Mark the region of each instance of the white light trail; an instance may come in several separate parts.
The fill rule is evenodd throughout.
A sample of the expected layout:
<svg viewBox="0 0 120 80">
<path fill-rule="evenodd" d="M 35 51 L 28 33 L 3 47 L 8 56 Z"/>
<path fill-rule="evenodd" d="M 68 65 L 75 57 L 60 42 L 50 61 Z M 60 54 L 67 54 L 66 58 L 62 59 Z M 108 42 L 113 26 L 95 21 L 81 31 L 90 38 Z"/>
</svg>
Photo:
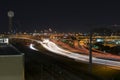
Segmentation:
<svg viewBox="0 0 120 80">
<path fill-rule="evenodd" d="M 59 47 L 54 43 L 50 41 L 46 40 L 48 41 L 43 40 L 47 43 L 44 43 L 40 41 L 39 42 L 43 47 L 52 52 L 57 54 L 71 58 L 75 60 L 76 61 L 80 61 L 89 62 L 89 56 L 87 55 L 83 55 L 78 53 L 74 53 L 69 51 L 67 51 Z M 114 61 L 110 60 L 100 59 L 94 57 L 92 58 L 93 62 L 94 63 L 106 65 L 118 67 L 120 67 L 120 62 L 118 61 Z"/>
<path fill-rule="evenodd" d="M 29 45 L 30 49 L 37 51 L 39 50 L 35 48 L 33 44 L 31 44 Z"/>
<path fill-rule="evenodd" d="M 42 41 L 31 39 L 28 40 L 36 41 L 36 42 L 41 44 L 44 48 L 56 54 L 57 54 L 71 58 L 75 60 L 76 61 L 90 62 L 89 61 L 89 56 L 87 55 L 83 55 L 78 53 L 74 53 L 63 49 L 59 47 L 54 43 L 53 42 L 48 40 L 47 38 L 47 40 L 45 39 Z M 120 62 L 118 61 L 109 60 L 101 59 L 93 57 L 92 56 L 92 61 L 93 63 L 106 65 L 115 67 L 115 68 L 120 70 Z M 30 46 L 31 49 L 35 50 L 39 51 L 38 50 L 34 48 L 32 44 Z"/>
</svg>

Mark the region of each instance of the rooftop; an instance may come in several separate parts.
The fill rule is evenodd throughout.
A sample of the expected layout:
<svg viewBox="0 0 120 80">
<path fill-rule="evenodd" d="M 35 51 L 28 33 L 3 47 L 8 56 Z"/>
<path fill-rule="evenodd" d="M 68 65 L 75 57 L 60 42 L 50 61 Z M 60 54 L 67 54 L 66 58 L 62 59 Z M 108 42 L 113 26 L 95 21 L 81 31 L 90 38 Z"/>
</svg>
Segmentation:
<svg viewBox="0 0 120 80">
<path fill-rule="evenodd" d="M 20 55 L 21 54 L 19 50 L 18 50 L 13 46 L 9 44 L 10 45 L 5 44 L 7 45 L 4 44 L 2 45 L 0 45 L 0 55 Z"/>
</svg>

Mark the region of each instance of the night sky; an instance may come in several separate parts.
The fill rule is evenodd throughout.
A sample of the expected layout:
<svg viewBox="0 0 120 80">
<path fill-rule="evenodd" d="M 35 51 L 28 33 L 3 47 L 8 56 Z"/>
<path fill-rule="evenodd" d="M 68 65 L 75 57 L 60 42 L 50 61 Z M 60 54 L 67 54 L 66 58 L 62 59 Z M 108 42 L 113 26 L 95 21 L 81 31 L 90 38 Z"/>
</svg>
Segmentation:
<svg viewBox="0 0 120 80">
<path fill-rule="evenodd" d="M 91 0 L 85 1 L 83 1 L 79 0 L 79 2 L 75 2 L 75 0 L 71 1 L 70 0 L 68 1 L 50 1 L 52 0 L 47 1 L 43 0 L 44 1 L 38 0 L 39 1 L 33 0 L 5 0 L 0 0 L 0 32 L 7 32 L 8 30 L 8 18 L 7 13 L 10 9 L 11 10 L 15 12 L 15 15 L 13 19 L 14 27 L 17 31 L 24 31 L 31 32 L 35 30 L 35 29 L 39 32 L 42 30 L 50 28 L 59 32 L 81 32 L 88 31 L 92 28 L 96 27 L 100 27 L 104 25 L 109 25 L 120 24 L 120 6 L 119 2 L 101 2 L 97 0 L 93 2 Z"/>
</svg>

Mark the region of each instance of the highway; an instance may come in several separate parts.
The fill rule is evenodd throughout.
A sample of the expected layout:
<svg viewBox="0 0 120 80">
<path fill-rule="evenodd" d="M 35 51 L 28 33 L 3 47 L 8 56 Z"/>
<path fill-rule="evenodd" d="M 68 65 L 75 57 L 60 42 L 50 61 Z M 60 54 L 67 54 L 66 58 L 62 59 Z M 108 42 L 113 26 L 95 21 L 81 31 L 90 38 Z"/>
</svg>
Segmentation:
<svg viewBox="0 0 120 80">
<path fill-rule="evenodd" d="M 89 60 L 89 56 L 87 55 L 83 55 L 79 53 L 77 53 L 71 52 L 61 48 L 57 45 L 48 39 L 44 39 L 43 41 L 33 39 L 27 38 L 25 38 L 21 37 L 21 39 L 28 39 L 32 41 L 34 41 L 40 44 L 46 49 L 52 52 L 53 53 L 67 57 L 73 59 L 78 62 L 82 62 L 80 61 L 85 62 L 87 62 L 88 64 Z M 92 57 L 92 62 L 96 64 L 106 65 L 116 69 L 119 69 L 120 71 L 120 62 L 118 61 L 109 60 L 97 58 L 96 57 Z M 32 46 L 34 45 L 32 44 L 31 44 L 30 47 L 31 49 L 36 50 L 38 50 Z M 19 37 L 15 37 L 18 38 L 19 38 Z"/>
<path fill-rule="evenodd" d="M 93 64 L 93 68 L 92 68 L 94 72 L 92 72 L 93 75 L 90 74 L 92 73 L 88 73 L 89 71 L 88 64 L 85 64 L 89 62 L 89 57 L 87 55 L 83 55 L 79 53 L 74 53 L 64 49 L 60 47 L 56 44 L 48 39 L 44 39 L 43 41 L 34 39 L 26 38 L 15 38 L 11 41 L 16 45 L 15 47 L 19 49 L 21 52 L 25 53 L 25 63 L 26 65 L 25 70 L 26 77 L 31 79 L 31 76 L 33 80 L 37 78 L 39 79 L 40 77 L 44 75 L 45 76 L 41 78 L 43 78 L 47 77 L 46 74 L 53 74 L 51 77 L 52 78 L 46 79 L 49 80 L 53 80 L 52 77 L 55 76 L 55 75 L 59 77 L 60 78 L 66 78 L 65 80 L 81 80 L 79 79 L 87 80 L 91 80 L 90 77 L 93 78 L 98 78 L 94 80 L 113 80 L 113 77 L 115 80 L 118 76 L 119 79 L 119 72 L 120 68 L 117 69 L 116 67 L 119 67 L 119 65 L 115 65 L 118 63 L 113 64 L 112 60 L 109 60 L 109 66 L 107 61 L 107 67 L 104 61 L 104 59 L 102 59 L 101 63 L 100 62 L 98 58 L 96 59 L 98 60 L 97 62 L 95 57 L 93 57 L 93 62 L 97 64 Z M 63 77 L 67 74 L 62 74 L 63 76 L 61 76 L 61 71 L 64 71 L 60 69 L 59 68 L 60 67 L 65 70 L 69 71 L 70 73 L 71 78 L 66 76 L 67 77 Z M 74 75 L 71 76 L 71 72 L 73 74 L 80 77 L 77 79 L 73 79 L 73 77 Z M 24 47 L 21 44 L 22 44 L 29 47 L 32 50 L 27 50 L 29 49 Z M 45 67 L 45 70 L 43 70 L 41 75 L 41 66 L 44 69 Z M 52 63 L 52 69 L 49 68 L 49 67 Z M 26 45 L 27 41 L 30 41 L 29 44 Z M 60 70 L 56 72 L 53 71 L 57 69 L 58 70 Z M 87 76 L 83 78 L 81 75 Z M 46 70 L 46 67 L 48 72 L 45 72 Z M 117 62 L 120 64 L 118 61 L 114 61 Z M 103 65 L 102 62 L 103 61 L 104 64 Z M 55 80 L 59 80 L 57 79 L 59 78 L 55 79 Z M 56 65 L 58 68 L 55 67 Z M 94 74 L 96 76 L 93 76 Z M 20 43 L 20 46 L 17 45 L 19 45 Z M 111 65 L 112 62 L 112 67 Z M 102 64 L 102 65 L 98 65 L 101 64 Z M 83 79 L 86 78 L 88 79 Z M 59 79 L 62 80 L 64 79 Z M 114 68 L 113 66 L 114 64 Z M 52 73 L 56 73 L 54 74 Z M 27 80 L 29 80 L 28 78 Z M 42 56 L 43 55 L 45 56 Z M 49 57 L 46 57 L 47 56 Z M 38 63 L 39 62 L 41 63 Z"/>
<path fill-rule="evenodd" d="M 80 71 L 79 71 L 75 69 L 68 64 L 64 64 L 67 63 L 72 63 L 72 59 L 71 61 L 67 60 L 61 56 L 56 57 L 55 53 L 52 57 L 52 55 L 47 55 L 45 54 L 50 54 L 52 53 L 48 51 L 43 48 L 43 47 L 39 49 L 39 52 L 35 47 L 34 49 L 34 44 L 32 43 L 29 45 L 25 45 L 25 42 L 24 42 L 20 40 L 19 39 L 19 43 L 14 41 L 13 42 L 12 44 L 23 53 L 25 53 L 25 80 L 89 80 L 87 79 L 91 80 L 101 80 L 101 78 L 99 79 L 99 77 L 96 77 L 92 75 L 88 74 L 85 74 L 88 72 Z"/>
<path fill-rule="evenodd" d="M 54 53 L 59 55 L 66 56 L 66 57 L 74 59 L 76 61 L 90 62 L 89 61 L 89 56 L 87 55 L 83 55 L 78 53 L 74 53 L 63 49 L 59 47 L 54 43 L 48 39 L 44 39 L 43 41 L 38 41 L 37 39 L 37 42 L 41 44 L 44 48 Z M 93 63 L 105 65 L 116 67 L 118 67 L 115 69 L 120 69 L 120 62 L 119 61 L 115 61 L 102 59 L 97 58 L 93 57 L 92 59 Z"/>
</svg>

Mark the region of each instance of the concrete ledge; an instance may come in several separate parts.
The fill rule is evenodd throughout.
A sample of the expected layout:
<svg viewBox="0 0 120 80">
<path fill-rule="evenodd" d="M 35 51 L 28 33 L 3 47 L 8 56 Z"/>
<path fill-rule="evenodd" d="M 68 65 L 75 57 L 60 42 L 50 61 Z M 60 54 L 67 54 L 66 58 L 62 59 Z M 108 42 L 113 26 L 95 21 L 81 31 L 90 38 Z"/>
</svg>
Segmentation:
<svg viewBox="0 0 120 80">
<path fill-rule="evenodd" d="M 24 80 L 24 60 L 23 62 L 24 58 L 24 56 L 23 58 L 24 54 L 19 54 L 21 55 L 0 55 L 0 80 Z"/>
</svg>

